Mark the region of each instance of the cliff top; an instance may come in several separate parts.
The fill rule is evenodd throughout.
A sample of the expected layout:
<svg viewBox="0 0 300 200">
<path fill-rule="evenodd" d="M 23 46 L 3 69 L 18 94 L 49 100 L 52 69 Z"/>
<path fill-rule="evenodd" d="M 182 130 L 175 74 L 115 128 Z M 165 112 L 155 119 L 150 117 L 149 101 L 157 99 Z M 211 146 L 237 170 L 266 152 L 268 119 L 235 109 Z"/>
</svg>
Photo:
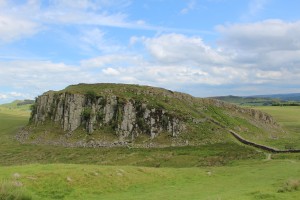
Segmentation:
<svg viewBox="0 0 300 200">
<path fill-rule="evenodd" d="M 119 97 L 127 98 L 131 98 L 139 96 L 155 96 L 163 98 L 168 97 L 173 97 L 183 99 L 190 99 L 194 98 L 190 95 L 161 88 L 149 86 L 130 84 L 103 83 L 99 83 L 89 84 L 82 83 L 75 85 L 71 85 L 62 90 L 58 91 L 50 91 L 46 93 L 53 92 L 58 93 L 62 93 L 66 92 L 74 94 L 83 94 L 92 93 L 96 95 L 102 96 L 115 95 Z"/>
<path fill-rule="evenodd" d="M 161 108 L 174 111 L 179 114 L 188 115 L 186 114 L 191 114 L 191 109 L 187 105 L 194 106 L 192 105 L 201 98 L 196 98 L 188 94 L 173 91 L 161 88 L 156 87 L 128 84 L 105 83 L 101 83 L 89 84 L 81 83 L 76 85 L 71 85 L 62 90 L 58 91 L 49 91 L 44 94 L 54 93 L 59 94 L 65 93 L 76 94 L 82 94 L 90 97 L 91 98 L 96 98 L 102 96 L 115 96 L 126 101 L 131 100 L 135 100 L 146 103 L 152 107 Z M 192 115 L 196 115 L 196 113 L 192 112 Z"/>
</svg>

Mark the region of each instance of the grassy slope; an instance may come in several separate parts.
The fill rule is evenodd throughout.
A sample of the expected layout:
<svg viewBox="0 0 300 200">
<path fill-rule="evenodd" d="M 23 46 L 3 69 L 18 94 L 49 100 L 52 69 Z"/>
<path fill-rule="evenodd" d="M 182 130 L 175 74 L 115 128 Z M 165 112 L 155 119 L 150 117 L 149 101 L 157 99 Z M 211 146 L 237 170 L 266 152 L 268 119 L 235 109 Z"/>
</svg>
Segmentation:
<svg viewBox="0 0 300 200">
<path fill-rule="evenodd" d="M 253 107 L 254 109 L 258 109 L 268 113 L 274 117 L 276 121 L 280 124 L 285 131 L 286 133 L 284 137 L 279 140 L 270 140 L 267 142 L 271 145 L 279 146 L 282 148 L 295 148 L 300 149 L 300 106 L 282 106 L 284 107 L 276 106 L 261 106 L 259 107 Z"/>
<path fill-rule="evenodd" d="M 0 194 L 8 193 L 18 195 L 23 198 L 27 197 L 37 199 L 174 199 L 295 199 L 300 195 L 298 191 L 291 188 L 300 178 L 299 161 L 279 160 L 264 161 L 261 153 L 256 152 L 251 148 L 241 146 L 235 143 L 230 143 L 200 146 L 196 148 L 191 147 L 158 149 L 129 149 L 125 148 L 101 149 L 71 149 L 59 147 L 48 146 L 22 145 L 13 140 L 13 136 L 19 127 L 27 123 L 28 117 L 24 117 L 21 111 L 14 110 L 11 114 L 0 113 Z M 151 168 L 142 166 L 153 166 L 161 168 Z M 67 163 L 83 163 L 81 164 L 65 164 Z M 107 164 L 116 166 L 102 166 Z M 93 163 L 102 165 L 89 165 Z M 233 161 L 241 159 L 245 161 Z M 283 193 L 277 191 L 282 189 Z"/>
</svg>

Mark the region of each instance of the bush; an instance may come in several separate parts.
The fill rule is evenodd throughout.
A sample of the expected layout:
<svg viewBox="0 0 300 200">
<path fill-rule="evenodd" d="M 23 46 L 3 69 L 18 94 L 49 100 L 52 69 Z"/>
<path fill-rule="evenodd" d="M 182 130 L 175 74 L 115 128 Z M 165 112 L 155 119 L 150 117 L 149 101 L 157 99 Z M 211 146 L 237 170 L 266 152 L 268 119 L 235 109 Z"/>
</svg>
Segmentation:
<svg viewBox="0 0 300 200">
<path fill-rule="evenodd" d="M 84 120 L 87 121 L 91 118 L 92 110 L 91 108 L 86 108 L 82 111 L 81 115 Z"/>
</svg>

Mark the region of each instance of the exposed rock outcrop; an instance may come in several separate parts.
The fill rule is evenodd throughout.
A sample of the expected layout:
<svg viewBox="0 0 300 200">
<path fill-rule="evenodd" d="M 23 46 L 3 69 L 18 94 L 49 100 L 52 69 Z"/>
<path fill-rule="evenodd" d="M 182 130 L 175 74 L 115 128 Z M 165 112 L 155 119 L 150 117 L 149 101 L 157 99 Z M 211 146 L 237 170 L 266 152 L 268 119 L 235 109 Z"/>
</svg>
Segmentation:
<svg viewBox="0 0 300 200">
<path fill-rule="evenodd" d="M 31 115 L 31 123 L 38 125 L 42 124 L 48 121 L 54 122 L 60 125 L 63 130 L 67 132 L 73 132 L 81 126 L 85 128 L 88 133 L 92 134 L 96 130 L 104 126 L 110 126 L 114 131 L 120 140 L 129 139 L 134 140 L 140 133 L 148 134 L 151 140 L 161 133 L 165 132 L 174 137 L 185 131 L 185 126 L 184 122 L 174 115 L 161 108 L 155 108 L 150 106 L 143 102 L 132 99 L 125 99 L 112 95 L 103 96 L 76 94 L 65 92 L 62 93 L 48 92 L 36 98 L 36 102 Z"/>
</svg>

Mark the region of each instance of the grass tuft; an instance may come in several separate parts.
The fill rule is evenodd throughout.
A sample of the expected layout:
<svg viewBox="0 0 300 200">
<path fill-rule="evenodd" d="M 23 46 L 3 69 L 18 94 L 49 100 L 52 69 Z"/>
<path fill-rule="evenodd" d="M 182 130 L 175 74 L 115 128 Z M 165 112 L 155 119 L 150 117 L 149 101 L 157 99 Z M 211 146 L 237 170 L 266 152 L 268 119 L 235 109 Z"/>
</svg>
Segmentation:
<svg viewBox="0 0 300 200">
<path fill-rule="evenodd" d="M 23 184 L 21 182 L 17 181 L 10 181 L 6 180 L 0 182 L 0 200 L 31 200 L 32 198 L 32 196 L 23 188 Z"/>
<path fill-rule="evenodd" d="M 279 194 L 280 193 L 291 192 L 296 191 L 300 189 L 300 180 L 295 179 L 291 179 L 287 181 L 286 181 L 283 186 L 278 189 Z"/>
</svg>

